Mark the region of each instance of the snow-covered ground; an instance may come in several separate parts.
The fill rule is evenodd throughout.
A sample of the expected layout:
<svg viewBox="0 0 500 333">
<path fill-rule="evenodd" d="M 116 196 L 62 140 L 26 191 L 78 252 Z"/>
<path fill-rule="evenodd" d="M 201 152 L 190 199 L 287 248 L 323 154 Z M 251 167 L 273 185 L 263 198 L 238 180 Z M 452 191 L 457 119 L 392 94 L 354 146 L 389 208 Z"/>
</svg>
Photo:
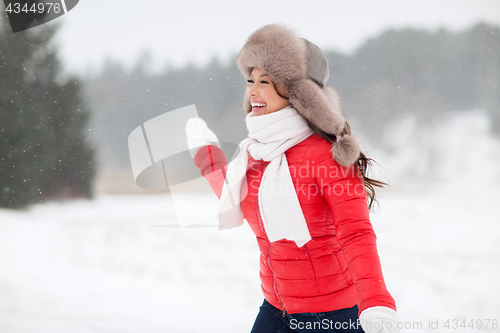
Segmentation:
<svg viewBox="0 0 500 333">
<path fill-rule="evenodd" d="M 0 209 L 0 333 L 166 332 L 179 333 L 195 332 L 214 333 L 249 332 L 262 300 L 258 269 L 259 254 L 254 236 L 246 224 L 238 228 L 219 232 L 214 228 L 176 228 L 164 226 L 177 221 L 173 200 L 169 195 L 99 195 L 95 200 L 35 205 L 23 213 Z M 489 135 L 482 116 L 463 113 L 447 124 L 422 132 L 408 119 L 393 128 L 392 154 L 386 156 L 375 150 L 370 153 L 386 169 L 379 169 L 379 178 L 391 181 L 393 188 L 379 191 L 380 206 L 370 215 L 378 238 L 379 252 L 388 289 L 396 299 L 400 321 L 409 328 L 401 332 L 499 332 L 491 320 L 500 321 L 500 219 L 499 142 Z M 184 203 L 196 209 L 199 195 Z M 477 328 L 480 320 L 483 328 L 490 319 L 488 330 Z M 413 173 L 413 181 L 400 181 Z"/>
<path fill-rule="evenodd" d="M 27 212 L 0 211 L 0 332 L 233 332 L 250 327 L 261 299 L 258 276 L 258 251 L 249 227 L 228 232 L 219 232 L 213 228 L 187 228 L 151 227 L 170 223 L 176 218 L 171 199 L 169 195 L 131 196 L 104 196 L 92 201 L 81 201 L 40 205 Z"/>
<path fill-rule="evenodd" d="M 186 228 L 154 227 L 175 221 L 172 201 L 168 195 L 118 196 L 99 196 L 96 200 L 38 205 L 25 212 L 0 211 L 0 332 L 249 332 L 262 299 L 258 275 L 258 249 L 251 231 L 247 225 L 232 230 L 218 231 L 212 228 Z M 470 320 L 485 319 L 500 319 L 500 287 L 497 280 L 500 275 L 500 225 L 498 215 L 500 191 L 497 187 L 476 189 L 471 183 L 463 189 L 460 184 L 428 187 L 398 188 L 381 192 L 379 209 L 371 216 L 378 237 L 379 251 L 388 288 L 397 301 L 401 322 L 422 322 L 422 328 L 405 331 L 426 332 L 441 332 L 446 319 Z M 440 330 L 427 329 L 429 321 L 439 320 Z M 459 331 L 474 332 L 478 330 L 466 328 Z"/>
</svg>

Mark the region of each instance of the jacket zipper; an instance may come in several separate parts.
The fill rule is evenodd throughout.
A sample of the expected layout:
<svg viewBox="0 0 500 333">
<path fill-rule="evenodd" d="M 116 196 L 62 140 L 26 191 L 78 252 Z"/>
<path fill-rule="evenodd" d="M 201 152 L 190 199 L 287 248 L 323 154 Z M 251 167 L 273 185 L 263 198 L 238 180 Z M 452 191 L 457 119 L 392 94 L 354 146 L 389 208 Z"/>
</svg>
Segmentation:
<svg viewBox="0 0 500 333">
<path fill-rule="evenodd" d="M 270 256 L 271 254 L 272 244 L 273 243 L 269 242 L 269 248 L 268 255 L 267 259 L 268 265 L 272 273 L 273 284 L 273 288 L 275 292 L 276 296 L 279 301 L 281 305 L 283 310 L 282 317 L 286 317 L 286 309 L 284 304 L 278 294 L 275 281 L 275 274 L 271 264 Z M 260 213 L 259 204 L 257 200 L 257 214 L 260 230 L 265 234 L 262 221 L 260 215 Z"/>
</svg>

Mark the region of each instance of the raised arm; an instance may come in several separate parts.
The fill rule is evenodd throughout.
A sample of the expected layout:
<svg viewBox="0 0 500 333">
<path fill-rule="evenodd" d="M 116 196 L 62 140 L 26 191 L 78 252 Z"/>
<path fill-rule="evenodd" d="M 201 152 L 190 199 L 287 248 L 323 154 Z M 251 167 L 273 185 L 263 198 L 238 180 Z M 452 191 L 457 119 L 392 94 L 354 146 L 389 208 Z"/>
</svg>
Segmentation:
<svg viewBox="0 0 500 333">
<path fill-rule="evenodd" d="M 227 168 L 227 160 L 225 154 L 220 148 L 220 144 L 217 137 L 208 127 L 205 121 L 200 118 L 190 118 L 186 124 L 186 129 L 187 141 L 190 154 L 193 156 L 195 165 L 200 169 L 200 173 L 206 178 L 216 195 L 220 198 Z"/>
<path fill-rule="evenodd" d="M 214 192 L 218 197 L 220 199 L 227 169 L 227 160 L 223 151 L 219 147 L 211 145 L 200 148 L 196 154 L 194 160 L 195 165 L 200 169 L 200 173 L 207 179 Z"/>
</svg>

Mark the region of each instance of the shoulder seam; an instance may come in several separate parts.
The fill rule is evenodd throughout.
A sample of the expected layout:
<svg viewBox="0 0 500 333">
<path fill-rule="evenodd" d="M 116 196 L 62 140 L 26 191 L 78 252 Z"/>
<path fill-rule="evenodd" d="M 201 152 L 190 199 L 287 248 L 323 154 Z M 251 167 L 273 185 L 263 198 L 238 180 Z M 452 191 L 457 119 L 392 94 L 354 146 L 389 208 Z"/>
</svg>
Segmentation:
<svg viewBox="0 0 500 333">
<path fill-rule="evenodd" d="M 309 160 L 310 156 L 309 155 L 316 151 L 318 149 L 319 145 L 320 144 L 313 144 L 309 146 L 309 148 L 304 156 L 304 160 Z M 315 141 L 319 143 L 321 143 L 324 139 L 320 137 L 317 136 L 317 134 L 313 134 L 314 140 Z M 312 163 L 315 164 L 315 161 L 314 160 L 310 162 L 314 162 Z"/>
</svg>

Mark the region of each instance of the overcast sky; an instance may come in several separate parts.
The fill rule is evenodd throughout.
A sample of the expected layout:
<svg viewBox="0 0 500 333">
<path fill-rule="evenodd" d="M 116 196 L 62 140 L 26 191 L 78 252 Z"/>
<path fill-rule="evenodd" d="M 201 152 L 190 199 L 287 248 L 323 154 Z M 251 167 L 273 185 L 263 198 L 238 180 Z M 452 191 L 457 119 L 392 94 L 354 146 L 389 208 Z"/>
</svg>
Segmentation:
<svg viewBox="0 0 500 333">
<path fill-rule="evenodd" d="M 179 67 L 191 62 L 197 65 L 204 65 L 213 55 L 230 62 L 251 33 L 267 23 L 283 23 L 295 28 L 300 35 L 312 41 L 323 49 L 334 49 L 347 53 L 352 52 L 368 38 L 376 36 L 388 28 L 416 27 L 432 30 L 442 27 L 455 31 L 461 31 L 480 21 L 500 25 L 500 0 L 385 0 L 275 1 L 263 0 L 245 1 L 223 0 L 181 1 L 155 0 L 81 0 L 76 7 L 58 20 L 63 26 L 57 37 L 65 70 L 83 73 L 89 70 L 94 71 L 100 68 L 105 58 L 111 58 L 121 62 L 129 68 L 136 62 L 143 50 L 149 50 L 152 56 L 151 67 L 157 69 L 167 66 Z"/>
</svg>

